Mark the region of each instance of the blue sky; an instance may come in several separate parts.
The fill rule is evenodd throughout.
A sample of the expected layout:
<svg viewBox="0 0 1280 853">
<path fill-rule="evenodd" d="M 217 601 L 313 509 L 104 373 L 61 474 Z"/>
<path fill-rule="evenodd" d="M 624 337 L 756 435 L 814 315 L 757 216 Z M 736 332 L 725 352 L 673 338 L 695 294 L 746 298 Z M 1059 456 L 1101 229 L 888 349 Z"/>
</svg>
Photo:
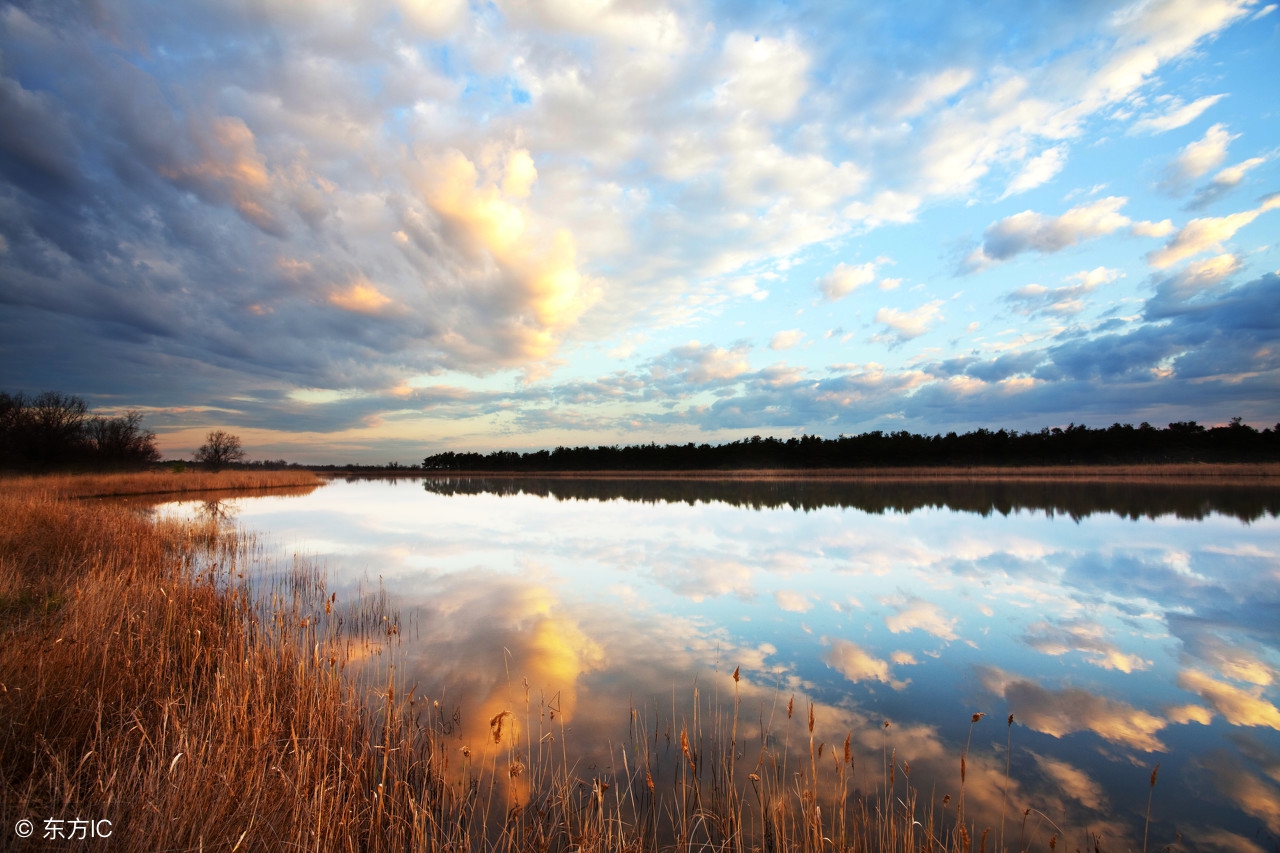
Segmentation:
<svg viewBox="0 0 1280 853">
<path fill-rule="evenodd" d="M 415 461 L 427 452 L 643 441 L 716 442 L 749 435 L 1040 426 L 1241 417 L 1259 427 L 1280 422 L 1280 140 L 1280 9 L 1244 0 L 1178 2 L 795 4 L 376 0 L 358 4 L 281 0 L 163 3 L 0 3 L 0 389 L 79 393 L 104 411 L 140 408 L 168 454 L 189 454 L 211 427 L 237 431 L 252 456 L 312 461 Z"/>
</svg>

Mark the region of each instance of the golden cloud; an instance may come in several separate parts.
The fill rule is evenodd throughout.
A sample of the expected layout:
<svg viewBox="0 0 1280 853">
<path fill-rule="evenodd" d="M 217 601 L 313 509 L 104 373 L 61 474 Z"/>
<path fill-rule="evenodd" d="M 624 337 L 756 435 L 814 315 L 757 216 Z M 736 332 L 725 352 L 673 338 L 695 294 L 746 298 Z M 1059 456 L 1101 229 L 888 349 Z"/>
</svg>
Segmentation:
<svg viewBox="0 0 1280 853">
<path fill-rule="evenodd" d="M 1166 720 L 1121 702 L 1097 695 L 1083 689 L 1072 687 L 1061 690 L 1051 690 L 1031 681 L 1015 677 L 993 667 L 984 667 L 981 671 L 984 686 L 993 693 L 1006 699 L 1017 719 L 1029 728 L 1057 737 L 1081 731 L 1091 731 L 1110 742 L 1148 752 L 1166 750 L 1155 734 L 1167 726 Z"/>
<path fill-rule="evenodd" d="M 497 289 L 496 300 L 508 306 L 507 315 L 522 357 L 544 359 L 553 353 L 561 336 L 600 296 L 599 285 L 578 271 L 576 241 L 566 228 L 550 230 L 540 224 L 525 201 L 538 175 L 531 156 L 524 148 L 510 152 L 499 168 L 489 169 L 483 179 L 475 163 L 457 150 L 426 162 L 420 192 L 447 225 L 448 234 L 471 260 L 467 275 Z"/>
<path fill-rule="evenodd" d="M 1097 811 L 1103 810 L 1104 798 L 1101 786 L 1080 769 L 1063 761 L 1032 752 L 1033 756 L 1042 772 L 1055 783 L 1060 791 L 1088 808 Z"/>
<path fill-rule="evenodd" d="M 1217 247 L 1224 241 L 1233 237 L 1238 230 L 1251 223 L 1263 213 L 1280 207 L 1280 194 L 1269 196 L 1258 208 L 1222 217 L 1213 217 L 1194 219 L 1177 232 L 1164 248 L 1150 253 L 1146 256 L 1149 264 L 1158 269 L 1164 269 L 1186 258 Z"/>
<path fill-rule="evenodd" d="M 345 310 L 357 313 L 375 314 L 393 301 L 382 293 L 366 279 L 360 278 L 353 282 L 345 289 L 331 294 L 328 299 L 329 303 Z"/>
<path fill-rule="evenodd" d="M 1255 727 L 1259 726 L 1280 730 L 1280 709 L 1263 699 L 1261 686 L 1246 690 L 1216 680 L 1198 670 L 1184 670 L 1178 677 L 1178 686 L 1198 694 L 1233 725 Z"/>
<path fill-rule="evenodd" d="M 1263 821 L 1271 833 L 1280 835 L 1280 791 L 1269 783 L 1244 769 L 1238 761 L 1221 752 L 1210 755 L 1202 762 L 1213 779 L 1218 793 L 1244 811 Z"/>
</svg>

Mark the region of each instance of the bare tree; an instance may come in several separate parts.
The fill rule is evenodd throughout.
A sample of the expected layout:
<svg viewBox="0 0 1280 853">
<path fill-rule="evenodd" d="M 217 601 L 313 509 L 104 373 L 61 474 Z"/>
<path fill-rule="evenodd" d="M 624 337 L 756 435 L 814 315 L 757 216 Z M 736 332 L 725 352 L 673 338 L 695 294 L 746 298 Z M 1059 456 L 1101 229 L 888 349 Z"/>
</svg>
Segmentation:
<svg viewBox="0 0 1280 853">
<path fill-rule="evenodd" d="M 210 471 L 217 471 L 229 464 L 242 461 L 245 457 L 245 452 L 242 448 L 239 437 L 221 430 L 216 430 L 208 433 L 206 441 L 195 454 L 195 461 L 206 466 Z"/>
<path fill-rule="evenodd" d="M 142 416 L 138 411 L 130 410 L 123 415 L 112 418 L 94 417 L 85 422 L 84 431 L 91 452 L 99 465 L 132 465 L 153 463 L 159 460 L 160 454 L 156 446 L 156 436 L 152 431 L 141 428 Z"/>
</svg>

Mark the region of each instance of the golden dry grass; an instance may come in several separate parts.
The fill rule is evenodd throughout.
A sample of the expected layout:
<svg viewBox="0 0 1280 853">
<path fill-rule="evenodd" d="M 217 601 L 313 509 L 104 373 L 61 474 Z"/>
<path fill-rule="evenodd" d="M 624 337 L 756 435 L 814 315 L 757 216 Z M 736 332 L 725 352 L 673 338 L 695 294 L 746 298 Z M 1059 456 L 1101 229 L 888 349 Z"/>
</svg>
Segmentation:
<svg viewBox="0 0 1280 853">
<path fill-rule="evenodd" d="M 22 494 L 45 493 L 53 496 L 76 498 L 174 494 L 189 492 L 227 491 L 315 487 L 324 481 L 312 472 L 305 470 L 226 470 L 215 472 L 192 470 L 180 472 L 158 469 L 128 473 L 18 475 L 0 476 L 0 490 Z"/>
<path fill-rule="evenodd" d="M 406 744 L 393 763 L 385 759 L 370 710 L 343 671 L 352 643 L 372 642 L 373 614 L 348 609 L 345 636 L 321 625 L 320 585 L 306 569 L 267 590 L 254 590 L 244 570 L 250 543 L 207 522 L 157 524 L 123 506 L 56 498 L 46 483 L 22 492 L 10 485 L 0 492 L 0 813 L 9 844 L 14 821 L 95 817 L 113 821 L 112 849 L 133 850 L 378 850 L 411 849 L 420 828 L 407 795 L 375 797 L 380 775 L 395 771 L 397 782 L 421 777 L 417 767 L 430 757 Z M 98 480 L 88 487 L 60 482 L 57 490 L 69 493 L 101 490 Z"/>
</svg>

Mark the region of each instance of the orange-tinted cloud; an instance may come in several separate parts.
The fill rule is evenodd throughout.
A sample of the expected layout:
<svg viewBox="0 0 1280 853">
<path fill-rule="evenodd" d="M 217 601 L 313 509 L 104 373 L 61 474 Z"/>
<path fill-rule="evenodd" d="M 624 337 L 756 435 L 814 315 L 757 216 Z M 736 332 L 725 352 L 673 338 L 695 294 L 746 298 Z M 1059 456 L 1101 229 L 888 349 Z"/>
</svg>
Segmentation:
<svg viewBox="0 0 1280 853">
<path fill-rule="evenodd" d="M 1057 737 L 1081 731 L 1091 731 L 1108 741 L 1142 751 L 1165 751 L 1165 746 L 1155 735 L 1168 725 L 1166 720 L 1121 702 L 1097 695 L 1081 688 L 1071 687 L 1060 690 L 1047 689 L 1034 682 L 1011 675 L 992 667 L 984 667 L 981 671 L 984 687 L 1005 699 L 1018 721 L 1035 730 Z"/>
<path fill-rule="evenodd" d="M 468 258 L 464 274 L 478 279 L 494 290 L 495 302 L 507 310 L 498 319 L 510 323 L 513 340 L 521 356 L 538 361 L 552 355 L 561 337 L 600 296 L 599 284 L 578 271 L 576 240 L 567 229 L 546 228 L 526 202 L 538 174 L 528 151 L 517 148 L 483 177 L 476 164 L 458 150 L 425 161 L 420 189 L 424 198 L 444 221 L 449 235 Z"/>
<path fill-rule="evenodd" d="M 1179 686 L 1198 694 L 1233 725 L 1254 727 L 1259 726 L 1280 730 L 1280 709 L 1263 698 L 1261 686 L 1246 690 L 1218 681 L 1198 670 L 1184 670 L 1178 677 Z"/>
<path fill-rule="evenodd" d="M 329 296 L 328 301 L 339 308 L 356 313 L 375 314 L 393 301 L 382 293 L 366 279 L 361 278 L 354 281 L 345 289 L 335 292 Z"/>
</svg>

